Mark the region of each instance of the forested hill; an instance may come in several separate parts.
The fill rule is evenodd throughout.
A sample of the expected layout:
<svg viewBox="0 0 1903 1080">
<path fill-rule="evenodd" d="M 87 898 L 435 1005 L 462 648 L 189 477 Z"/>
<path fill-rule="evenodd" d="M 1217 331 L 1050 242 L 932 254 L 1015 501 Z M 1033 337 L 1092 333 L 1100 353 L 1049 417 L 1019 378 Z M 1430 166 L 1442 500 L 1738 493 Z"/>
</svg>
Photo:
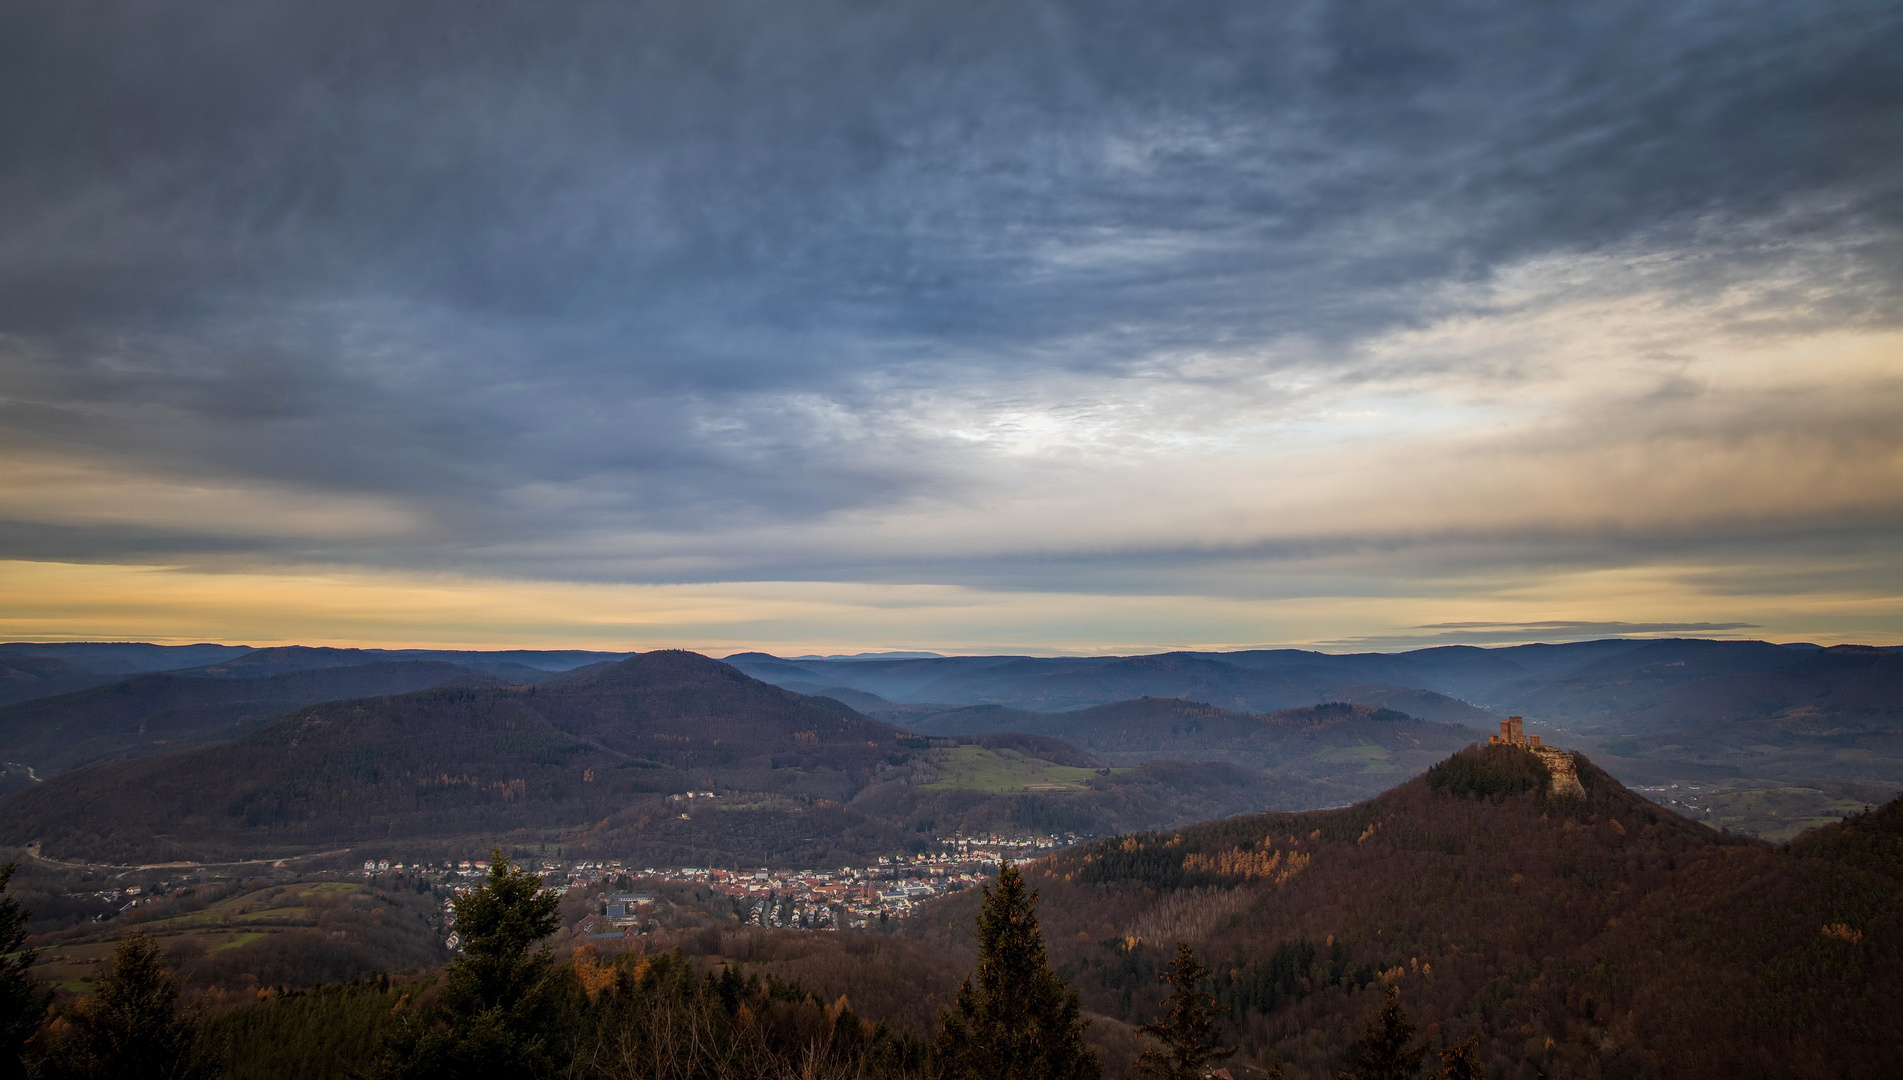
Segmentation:
<svg viewBox="0 0 1903 1080">
<path fill-rule="evenodd" d="M 27 764 L 44 777 L 74 766 L 102 760 L 147 755 L 209 739 L 233 737 L 251 725 L 280 716 L 296 708 L 321 701 L 414 692 L 471 674 L 471 669 L 438 661 L 406 660 L 288 672 L 254 677 L 207 677 L 201 674 L 152 673 L 131 676 L 102 686 L 0 707 L 0 759 Z"/>
<path fill-rule="evenodd" d="M 1251 716 L 1180 698 L 1149 697 L 1065 712 L 1040 712 L 985 706 L 909 714 L 888 714 L 914 730 L 935 735 L 964 735 L 993 732 L 1020 732 L 1064 739 L 1113 764 L 1127 765 L 1166 759 L 1226 762 L 1264 771 L 1281 781 L 1310 786 L 1284 807 L 1338 805 L 1374 795 L 1480 737 L 1474 728 L 1434 722 L 1372 705 L 1334 702 Z"/>
<path fill-rule="evenodd" d="M 1505 714 L 1524 714 L 1529 729 L 1590 752 L 1626 783 L 1699 788 L 1685 806 L 1759 835 L 1780 838 L 1903 788 L 1903 651 L 1893 647 L 1784 645 L 1755 641 L 1613 639 L 1491 648 L 1448 646 L 1400 653 L 1328 654 L 1291 649 L 1117 657 L 931 656 L 784 659 L 753 652 L 728 658 L 743 673 L 801 694 L 830 696 L 867 715 L 909 729 L 964 733 L 1047 730 L 1021 714 L 1065 713 L 1147 697 L 1201 702 L 1230 713 L 1258 715 L 1330 702 L 1352 702 L 1400 712 L 1422 720 L 1490 729 Z M 162 646 L 134 643 L 16 643 L 0 645 L 0 705 L 60 695 L 164 668 L 185 678 L 242 679 L 406 661 L 458 664 L 520 685 L 586 666 L 610 666 L 628 654 L 522 650 L 492 652 L 304 647 Z M 75 760 L 34 751 L 0 758 L 23 767 L 0 771 L 0 791 Z M 1373 793 L 1342 781 L 1351 774 L 1301 767 L 1284 779 L 1326 780 L 1334 804 Z M 117 742 L 106 757 L 181 741 L 162 734 Z M 1173 746 L 1156 752 L 1173 759 L 1218 753 L 1214 747 Z M 1390 754 L 1388 763 L 1403 775 L 1425 763 Z M 1126 762 L 1151 750 L 1102 747 Z M 1423 736 L 1421 749 L 1436 754 L 1452 746 Z M 186 736 L 217 738 L 217 724 Z"/>
<path fill-rule="evenodd" d="M 976 738 L 943 748 L 828 699 L 791 693 L 692 652 L 659 651 L 521 686 L 477 675 L 419 693 L 314 704 L 221 744 L 67 772 L 0 801 L 0 844 L 38 844 L 46 857 L 108 863 L 276 858 L 369 844 L 390 855 L 549 842 L 599 854 L 689 865 L 723 862 L 829 865 L 901 849 L 934 830 L 1010 828 L 1101 833 L 1204 819 L 1290 802 L 1313 791 L 1228 764 L 1157 763 L 1115 770 L 1069 746 L 1022 736 Z M 669 797 L 689 791 L 719 794 L 688 809 Z"/>
<path fill-rule="evenodd" d="M 257 678 L 294 672 L 408 661 L 446 663 L 499 675 L 516 682 L 528 682 L 593 663 L 623 659 L 632 654 L 565 650 L 510 650 L 364 649 L 290 645 L 261 648 L 211 644 L 175 646 L 120 642 L 0 642 L 0 705 L 52 696 L 110 683 L 130 675 L 160 672 L 188 677 L 225 678 Z"/>
<path fill-rule="evenodd" d="M 823 699 L 807 698 L 755 681 L 718 662 L 691 653 L 657 652 L 533 685 L 463 685 L 398 696 L 329 702 L 302 709 L 226 744 L 62 775 L 0 803 L 0 830 L 12 844 L 41 840 L 47 851 L 97 859 L 260 855 L 374 838 L 466 835 L 565 825 L 614 815 L 646 795 L 690 789 L 690 777 L 716 769 L 728 783 L 790 794 L 848 797 L 897 746 L 901 731 Z"/>
<path fill-rule="evenodd" d="M 1219 653 L 1176 653 L 1145 657 L 959 657 L 843 660 L 783 659 L 752 653 L 734 660 L 744 671 L 785 686 L 842 697 L 862 711 L 909 727 L 920 710 L 951 723 L 984 722 L 982 717 L 952 713 L 960 706 L 993 708 L 1001 721 L 1007 712 L 1066 712 L 1147 695 L 1195 700 L 1235 713 L 1260 713 L 1330 701 L 1370 704 L 1429 720 L 1485 727 L 1510 714 L 1525 715 L 1528 729 L 1569 746 L 1582 747 L 1626 783 L 1701 789 L 1685 805 L 1759 835 L 1785 839 L 1804 825 L 1834 819 L 1848 808 L 1891 798 L 1903 782 L 1903 648 L 1688 639 L 1613 640 L 1488 648 L 1452 646 L 1389 654 L 1335 655 L 1288 649 Z M 1008 730 L 1045 730 L 1012 716 Z"/>
<path fill-rule="evenodd" d="M 752 679 L 730 666 L 692 652 L 669 650 L 648 653 L 619 663 L 591 666 L 549 681 L 536 689 L 538 711 L 563 730 L 613 750 L 684 768 L 709 761 L 731 764 L 802 745 L 833 769 L 848 772 L 863 770 L 904 734 L 898 727 L 865 717 L 828 699 L 804 696 Z"/>
<path fill-rule="evenodd" d="M 1832 1077 L 1889 1075 L 1903 1040 L 1903 802 L 1808 834 L 1786 848 L 1717 833 L 1644 801 L 1578 755 L 1584 799 L 1551 796 L 1544 767 L 1524 750 L 1490 747 L 1467 750 L 1372 801 L 1340 810 L 1254 816 L 1094 843 L 1036 864 L 1030 871 L 1054 962 L 1077 980 L 1088 1009 L 1138 1023 L 1157 1013 L 1160 971 L 1175 940 L 1192 942 L 1214 972 L 1212 987 L 1237 1020 L 1244 1064 L 1285 1063 L 1291 1077 L 1333 1077 L 1343 1048 L 1379 1004 L 1382 982 L 1398 983 L 1403 1004 L 1428 1037 L 1447 1044 L 1475 1035 L 1491 1076 Z M 952 950 L 968 935 L 973 898 L 959 896 L 908 931 Z"/>
</svg>

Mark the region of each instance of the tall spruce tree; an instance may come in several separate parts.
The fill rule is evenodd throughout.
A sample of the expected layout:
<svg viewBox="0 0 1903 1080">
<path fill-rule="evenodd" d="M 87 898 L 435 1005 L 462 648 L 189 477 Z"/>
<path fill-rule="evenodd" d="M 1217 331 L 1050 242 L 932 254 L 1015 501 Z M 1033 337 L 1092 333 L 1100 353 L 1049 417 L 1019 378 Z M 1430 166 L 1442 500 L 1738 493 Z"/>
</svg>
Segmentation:
<svg viewBox="0 0 1903 1080">
<path fill-rule="evenodd" d="M 1390 983 L 1386 988 L 1385 1003 L 1379 1012 L 1367 1022 L 1362 1035 L 1347 1047 L 1343 1057 L 1348 1070 L 1340 1074 L 1345 1080 L 1411 1080 L 1419 1075 L 1427 1048 L 1425 1044 L 1409 1046 L 1417 1029 L 1398 1002 L 1399 987 Z"/>
<path fill-rule="evenodd" d="M 27 1041 L 37 1030 L 48 1008 L 48 999 L 27 972 L 37 958 L 37 951 L 25 947 L 27 912 L 15 897 L 4 895 L 19 864 L 10 863 L 0 867 L 0 1080 L 15 1080 L 27 1075 L 22 1056 Z"/>
<path fill-rule="evenodd" d="M 539 874 L 515 868 L 496 849 L 485 883 L 451 902 L 463 954 L 446 967 L 440 1012 L 426 1028 L 407 1030 L 387 1047 L 379 1070 L 383 1075 L 417 1080 L 443 1078 L 533 1077 L 556 1074 L 562 1068 L 560 1046 L 565 981 L 554 977 L 551 951 L 534 946 L 560 927 L 558 896 L 545 890 Z"/>
<path fill-rule="evenodd" d="M 485 884 L 451 901 L 457 931 L 464 955 L 450 965 L 444 994 L 467 1012 L 511 1008 L 521 1002 L 544 978 L 552 963 L 549 950 L 532 948 L 560 927 L 558 896 L 545 890 L 539 873 L 513 868 L 498 849 L 494 852 Z"/>
<path fill-rule="evenodd" d="M 1139 1027 L 1139 1032 L 1160 1044 L 1145 1045 L 1136 1064 L 1140 1071 L 1163 1080 L 1201 1080 L 1209 1072 L 1211 1063 L 1228 1055 L 1231 1050 L 1220 1045 L 1219 1009 L 1213 997 L 1201 989 L 1208 973 L 1188 944 L 1179 940 L 1174 958 L 1164 979 L 1172 989 L 1163 1004 L 1164 1014 L 1159 1021 Z"/>
<path fill-rule="evenodd" d="M 121 940 L 115 950 L 112 969 L 97 982 L 92 993 L 73 1014 L 73 1034 L 55 1052 L 46 1072 L 49 1076 L 83 1078 L 87 1080 L 186 1080 L 206 1072 L 195 1048 L 195 1027 L 178 1009 L 179 987 L 165 967 L 160 949 L 150 936 L 140 930 Z"/>
<path fill-rule="evenodd" d="M 1102 1070 L 1094 1051 L 1083 1040 L 1084 1023 L 1077 992 L 1050 970 L 1036 917 L 1037 893 L 1028 890 L 1017 867 L 1005 862 L 994 885 L 984 889 L 984 904 L 976 919 L 979 951 L 978 968 L 963 981 L 952 1007 L 946 1010 L 934 1050 L 944 1080 L 1097 1080 Z"/>
</svg>

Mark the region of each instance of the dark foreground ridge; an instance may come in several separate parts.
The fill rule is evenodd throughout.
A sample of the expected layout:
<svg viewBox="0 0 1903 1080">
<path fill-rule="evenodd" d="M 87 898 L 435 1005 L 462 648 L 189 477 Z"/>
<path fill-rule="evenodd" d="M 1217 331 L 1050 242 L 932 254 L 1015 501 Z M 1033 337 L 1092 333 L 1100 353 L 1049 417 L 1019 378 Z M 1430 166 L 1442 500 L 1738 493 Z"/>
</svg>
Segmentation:
<svg viewBox="0 0 1903 1080">
<path fill-rule="evenodd" d="M 1247 1061 L 1287 1064 L 1290 1076 L 1328 1076 L 1388 984 L 1427 1036 L 1449 1045 L 1476 1035 L 1488 1076 L 1880 1076 L 1903 1045 L 1903 802 L 1811 832 L 1783 847 L 1714 832 L 1638 797 L 1577 753 L 1570 759 L 1583 793 L 1568 796 L 1536 755 L 1508 745 L 1466 749 L 1377 799 L 1341 810 L 1262 815 L 1096 842 L 1041 861 L 1028 874 L 1040 890 L 1054 961 L 1074 974 L 1087 1007 L 1122 1021 L 1140 1022 L 1155 1013 L 1173 943 L 1188 940 L 1213 970 L 1209 987 L 1227 1008 Z M 946 900 L 944 917 L 916 919 L 906 930 L 943 949 L 964 940 L 970 897 Z"/>
<path fill-rule="evenodd" d="M 412 933 L 448 893 L 312 878 L 269 887 L 235 883 L 197 910 L 188 897 L 145 925 L 156 936 L 71 986 L 92 997 L 126 992 L 121 967 L 151 986 L 174 963 L 203 1025 L 171 1019 L 171 1047 L 193 1046 L 228 1077 L 523 1075 L 951 1080 L 953 1076 L 1130 1076 L 1140 1050 L 1224 1066 L 1232 1077 L 1440 1076 L 1443 1059 L 1497 1080 L 1546 1078 L 1890 1077 L 1903 1031 L 1903 800 L 1808 833 L 1784 846 L 1722 834 L 1644 801 L 1579 754 L 1547 755 L 1505 744 L 1469 747 L 1373 800 L 1336 810 L 1262 814 L 1094 841 L 1021 867 L 1025 886 L 930 900 L 895 931 L 798 932 L 740 925 L 744 914 L 698 886 L 603 881 L 604 890 L 651 889 L 647 896 L 539 892 L 546 878 L 488 866 L 489 885 L 453 894 L 454 929 L 464 951 L 446 969 Z M 309 928 L 200 955 L 182 951 L 180 929 L 303 915 Z M 42 1044 L 60 1061 L 85 1049 L 90 1029 L 70 995 Z M 602 902 L 647 905 L 645 932 L 595 934 Z M 699 685 L 689 660 L 654 673 L 657 693 Z M 359 972 L 376 960 L 395 977 L 292 991 Z M 1382 1072 L 1379 1062 L 1424 1058 L 1427 1067 Z M 70 954 L 64 931 L 34 939 Z M 1011 1072 L 1010 1061 L 1033 1059 L 1041 1071 Z"/>
</svg>

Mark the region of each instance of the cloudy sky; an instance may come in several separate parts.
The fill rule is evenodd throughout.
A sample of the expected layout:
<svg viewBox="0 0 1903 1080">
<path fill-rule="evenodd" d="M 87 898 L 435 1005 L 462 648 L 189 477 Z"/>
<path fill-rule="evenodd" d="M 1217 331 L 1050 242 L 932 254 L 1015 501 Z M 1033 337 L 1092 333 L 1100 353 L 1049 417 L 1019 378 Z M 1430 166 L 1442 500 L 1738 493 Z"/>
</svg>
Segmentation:
<svg viewBox="0 0 1903 1080">
<path fill-rule="evenodd" d="M 1903 8 L 1894 2 L 1110 2 L 791 0 L 561 3 L 14 0 L 0 19 L 0 638 L 1078 652 L 1299 643 L 1337 650 L 1648 634 L 1903 642 Z"/>
</svg>

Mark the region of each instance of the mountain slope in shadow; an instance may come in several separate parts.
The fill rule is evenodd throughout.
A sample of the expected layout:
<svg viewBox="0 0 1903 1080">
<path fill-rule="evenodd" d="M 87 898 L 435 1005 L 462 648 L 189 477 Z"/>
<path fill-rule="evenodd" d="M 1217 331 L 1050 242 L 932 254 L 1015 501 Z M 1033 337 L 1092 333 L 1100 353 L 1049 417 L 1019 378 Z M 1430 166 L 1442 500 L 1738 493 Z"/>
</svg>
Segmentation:
<svg viewBox="0 0 1903 1080">
<path fill-rule="evenodd" d="M 43 777 L 84 764 L 148 755 L 203 741 L 234 737 L 246 730 L 302 706 L 326 700 L 413 692 L 471 674 L 469 669 L 447 663 L 423 661 L 388 661 L 359 666 L 306 670 L 253 678 L 209 678 L 191 674 L 156 673 L 136 675 L 101 686 L 0 708 L 0 759 L 30 765 Z"/>
<path fill-rule="evenodd" d="M 1395 711 L 1362 704 L 1330 703 L 1255 715 L 1236 713 L 1201 702 L 1167 697 L 1148 697 L 1064 712 L 1036 712 L 996 706 L 976 706 L 905 718 L 912 729 L 935 735 L 968 735 L 999 731 L 1023 732 L 1060 738 L 1119 766 L 1162 760 L 1217 761 L 1265 771 L 1273 778 L 1297 785 L 1284 793 L 1289 807 L 1339 805 L 1377 793 L 1478 738 L 1475 729 L 1426 721 Z"/>
<path fill-rule="evenodd" d="M 1540 759 L 1512 747 L 1468 749 L 1375 799 L 1339 810 L 1259 815 L 1096 842 L 1033 864 L 1027 877 L 1042 893 L 1040 913 L 1053 964 L 1074 976 L 1087 1008 L 1128 1023 L 1156 1016 L 1163 988 L 1157 979 L 1177 941 L 1190 942 L 1211 969 L 1210 989 L 1230 1011 L 1241 1073 L 1280 1064 L 1291 1077 L 1330 1077 L 1390 983 L 1425 1037 L 1443 1046 L 1476 1036 L 1486 1076 L 1888 1077 L 1903 1039 L 1903 802 L 1805 834 L 1784 848 L 1712 831 L 1641 799 L 1577 753 L 1571 760 L 1584 796 L 1556 796 Z M 974 895 L 942 900 L 903 932 L 952 955 L 968 948 Z"/>
<path fill-rule="evenodd" d="M 1195 820 L 1283 803 L 1289 786 L 1236 765 L 1154 762 L 1119 771 L 1056 741 L 1015 734 L 932 743 L 826 698 L 805 697 L 755 680 L 724 664 L 692 653 L 664 651 L 579 670 L 530 687 L 470 674 L 453 684 L 407 695 L 326 702 L 299 710 L 230 741 L 163 756 L 72 771 L 0 801 L 0 843 L 39 843 L 47 856 L 108 862 L 258 858 L 368 843 L 417 846 L 511 842 L 553 842 L 660 859 L 818 864 L 905 848 L 921 834 L 1000 827 L 1097 832 Z M 690 791 L 719 793 L 708 803 L 684 803 L 669 797 Z"/>
</svg>

